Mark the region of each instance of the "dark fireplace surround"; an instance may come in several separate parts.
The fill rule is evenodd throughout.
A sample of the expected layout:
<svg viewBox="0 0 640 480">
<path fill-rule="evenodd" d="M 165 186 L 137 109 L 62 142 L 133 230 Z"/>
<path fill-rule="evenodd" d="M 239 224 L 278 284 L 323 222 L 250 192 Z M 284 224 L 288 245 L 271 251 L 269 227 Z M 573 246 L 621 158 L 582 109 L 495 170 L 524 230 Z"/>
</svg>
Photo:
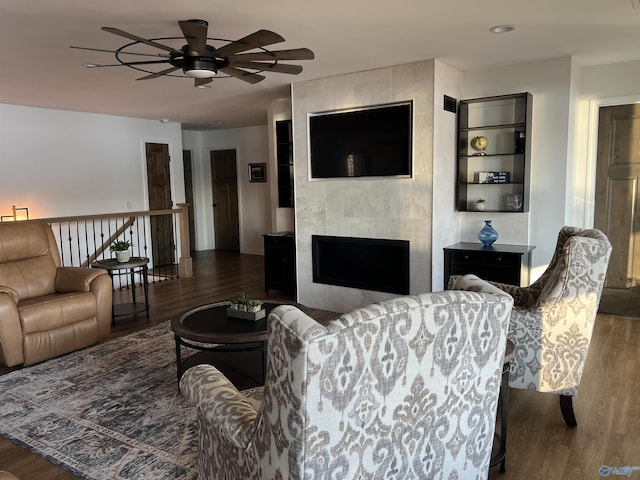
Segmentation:
<svg viewBox="0 0 640 480">
<path fill-rule="evenodd" d="M 313 282 L 346 287 L 405 295 L 409 293 L 410 282 L 409 241 L 405 240 L 378 239 L 354 237 L 345 237 L 312 235 Z"/>
</svg>

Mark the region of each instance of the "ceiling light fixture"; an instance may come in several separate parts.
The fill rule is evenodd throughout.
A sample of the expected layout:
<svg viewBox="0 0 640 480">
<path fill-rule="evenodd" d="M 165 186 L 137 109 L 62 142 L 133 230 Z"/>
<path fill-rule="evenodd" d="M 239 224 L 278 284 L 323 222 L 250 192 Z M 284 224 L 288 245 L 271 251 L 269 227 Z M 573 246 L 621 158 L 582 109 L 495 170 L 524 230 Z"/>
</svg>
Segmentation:
<svg viewBox="0 0 640 480">
<path fill-rule="evenodd" d="M 186 75 L 193 78 L 212 78 L 217 74 L 217 70 L 214 62 L 211 58 L 203 57 L 197 57 L 189 60 L 189 65 L 185 66 L 183 70 Z"/>
<path fill-rule="evenodd" d="M 166 118 L 164 118 L 159 121 L 162 123 L 169 123 L 170 121 L 170 119 Z"/>
<path fill-rule="evenodd" d="M 488 30 L 493 33 L 507 33 L 512 31 L 516 28 L 515 27 L 511 25 L 500 25 L 489 28 L 491 29 Z"/>
</svg>

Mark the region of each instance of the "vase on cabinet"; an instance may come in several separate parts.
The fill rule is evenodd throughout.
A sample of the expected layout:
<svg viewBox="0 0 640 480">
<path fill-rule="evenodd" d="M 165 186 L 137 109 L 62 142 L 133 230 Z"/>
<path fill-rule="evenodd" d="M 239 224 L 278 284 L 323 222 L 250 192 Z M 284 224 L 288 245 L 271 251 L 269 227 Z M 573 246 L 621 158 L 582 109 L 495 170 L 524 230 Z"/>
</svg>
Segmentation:
<svg viewBox="0 0 640 480">
<path fill-rule="evenodd" d="M 483 228 L 478 232 L 478 238 L 485 247 L 490 247 L 498 238 L 498 232 L 493 228 L 492 223 L 491 225 L 492 220 L 484 220 L 485 224 Z"/>
</svg>

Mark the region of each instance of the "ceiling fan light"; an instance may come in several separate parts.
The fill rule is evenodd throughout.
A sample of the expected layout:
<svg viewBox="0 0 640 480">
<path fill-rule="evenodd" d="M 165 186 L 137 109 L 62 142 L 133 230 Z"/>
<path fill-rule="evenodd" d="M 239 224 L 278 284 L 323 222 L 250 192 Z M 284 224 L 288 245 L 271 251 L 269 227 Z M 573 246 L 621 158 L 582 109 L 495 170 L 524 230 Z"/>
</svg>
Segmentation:
<svg viewBox="0 0 640 480">
<path fill-rule="evenodd" d="M 188 76 L 194 78 L 210 78 L 215 76 L 216 72 L 211 70 L 199 69 L 192 69 L 188 70 L 185 70 L 184 73 Z"/>
<path fill-rule="evenodd" d="M 209 58 L 203 57 L 198 58 L 194 58 L 189 60 L 189 65 L 185 66 L 183 70 L 186 75 L 193 78 L 209 78 L 213 77 L 217 74 L 217 70 L 213 61 Z"/>
</svg>

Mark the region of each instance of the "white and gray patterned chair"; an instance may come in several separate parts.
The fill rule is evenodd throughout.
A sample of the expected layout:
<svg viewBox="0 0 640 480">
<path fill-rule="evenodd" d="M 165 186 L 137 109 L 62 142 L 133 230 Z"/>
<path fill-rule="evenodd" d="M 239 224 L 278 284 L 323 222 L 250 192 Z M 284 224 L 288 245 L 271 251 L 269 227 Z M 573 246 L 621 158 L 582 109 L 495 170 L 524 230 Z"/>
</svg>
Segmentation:
<svg viewBox="0 0 640 480">
<path fill-rule="evenodd" d="M 577 426 L 571 398 L 577 395 L 588 352 L 612 247 L 604 234 L 598 230 L 564 226 L 559 233 L 556 248 L 551 261 L 542 276 L 528 287 L 521 287 L 489 282 L 493 286 L 502 289 L 514 298 L 514 307 L 511 315 L 508 338 L 515 344 L 515 359 L 511 362 L 510 387 L 560 394 L 561 411 L 567 426 Z M 451 277 L 449 286 L 455 289 L 485 291 L 483 287 L 475 288 L 472 275 L 465 278 Z"/>
<path fill-rule="evenodd" d="M 454 291 L 407 296 L 361 308 L 322 325 L 291 305 L 275 308 L 269 317 L 267 378 L 264 387 L 239 392 L 213 365 L 199 365 L 187 370 L 180 383 L 181 392 L 197 406 L 199 437 L 199 470 L 201 479 L 267 480 L 384 478 L 389 479 L 485 479 L 488 473 L 508 321 L 513 301 L 498 289 L 496 294 Z"/>
</svg>

